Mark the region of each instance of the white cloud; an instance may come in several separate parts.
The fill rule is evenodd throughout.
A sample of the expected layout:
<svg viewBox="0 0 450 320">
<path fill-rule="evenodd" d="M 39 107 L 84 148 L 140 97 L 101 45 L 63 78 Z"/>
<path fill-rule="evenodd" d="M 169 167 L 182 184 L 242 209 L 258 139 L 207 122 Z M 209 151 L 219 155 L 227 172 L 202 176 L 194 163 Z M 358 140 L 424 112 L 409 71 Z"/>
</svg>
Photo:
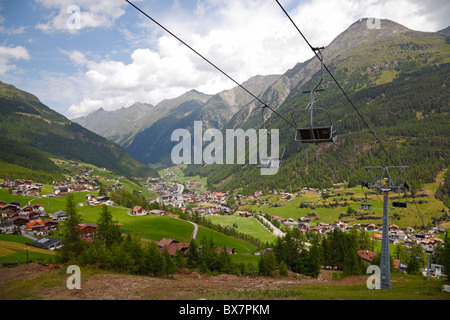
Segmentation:
<svg viewBox="0 0 450 320">
<path fill-rule="evenodd" d="M 104 60 L 100 62 L 88 61 L 85 55 L 79 52 L 73 52 L 69 54 L 70 58 L 78 64 L 85 64 L 89 69 L 79 81 L 88 83 L 92 91 L 78 104 L 73 104 L 69 109 L 69 113 L 74 117 L 87 114 L 101 107 L 107 110 L 112 110 L 138 102 L 143 102 L 155 104 L 166 98 L 173 98 L 191 89 L 202 85 L 207 72 L 195 70 L 193 64 L 183 48 L 174 39 L 167 37 L 162 37 L 159 42 L 159 52 L 148 49 L 137 49 L 131 54 L 132 63 L 126 64 L 120 61 Z"/>
<path fill-rule="evenodd" d="M 48 9 L 53 10 L 50 16 L 47 17 L 48 21 L 37 25 L 36 28 L 48 33 L 59 31 L 74 33 L 86 28 L 111 27 L 116 19 L 122 16 L 125 12 L 126 2 L 122 0 L 79 0 L 75 1 L 71 0 L 36 0 L 37 3 Z M 78 6 L 78 10 L 73 10 L 77 8 Z"/>
<path fill-rule="evenodd" d="M 30 56 L 26 48 L 21 46 L 14 47 L 10 47 L 0 46 L 0 75 L 4 75 L 11 70 L 16 69 L 16 65 L 10 63 L 11 60 L 30 60 Z"/>
</svg>

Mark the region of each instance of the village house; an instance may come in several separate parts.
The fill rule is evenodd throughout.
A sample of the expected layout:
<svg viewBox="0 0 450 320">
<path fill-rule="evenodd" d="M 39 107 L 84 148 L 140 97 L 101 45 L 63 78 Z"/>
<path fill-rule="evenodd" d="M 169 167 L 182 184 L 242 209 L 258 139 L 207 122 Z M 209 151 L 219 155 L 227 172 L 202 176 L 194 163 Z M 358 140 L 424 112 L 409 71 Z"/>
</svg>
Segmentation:
<svg viewBox="0 0 450 320">
<path fill-rule="evenodd" d="M 98 228 L 98 225 L 94 223 L 79 223 L 78 226 L 80 230 L 80 237 L 81 239 L 86 241 L 91 242 L 94 240 L 95 235 Z"/>
<path fill-rule="evenodd" d="M 39 212 L 41 216 L 46 214 L 45 211 L 45 209 L 43 205 L 39 204 L 33 204 L 32 207 L 35 212 Z"/>
<path fill-rule="evenodd" d="M 31 246 L 43 249 L 52 250 L 58 249 L 62 247 L 62 240 L 58 238 L 50 237 L 46 238 L 42 238 L 29 244 Z"/>
<path fill-rule="evenodd" d="M 361 250 L 357 252 L 358 256 L 359 256 L 368 264 L 366 265 L 371 265 L 374 258 L 378 256 L 379 255 L 369 250 Z M 393 267 L 396 269 L 400 269 L 401 265 L 400 260 L 398 259 L 393 259 Z"/>
<path fill-rule="evenodd" d="M 140 216 L 147 215 L 147 212 L 143 207 L 139 206 L 134 206 L 134 208 L 132 210 L 132 214 L 136 216 Z"/>
<path fill-rule="evenodd" d="M 182 243 L 175 240 L 175 239 L 164 238 L 159 241 L 157 245 L 160 250 L 161 254 L 166 249 L 171 256 L 175 256 L 178 251 L 180 251 L 182 255 L 186 255 L 187 252 L 189 248 L 189 244 L 187 243 Z"/>
<path fill-rule="evenodd" d="M 48 234 L 48 231 L 45 225 L 42 221 L 33 221 L 26 224 L 26 231 L 33 234 L 37 236 L 43 236 Z"/>
<path fill-rule="evenodd" d="M 12 202 L 5 205 L 1 208 L 1 217 L 4 219 L 8 219 L 12 217 L 20 212 L 20 204 L 15 202 Z"/>
<path fill-rule="evenodd" d="M 29 216 L 21 215 L 17 215 L 13 217 L 7 220 L 12 223 L 16 226 L 22 226 L 30 222 L 30 220 Z"/>
<path fill-rule="evenodd" d="M 165 215 L 165 211 L 156 209 L 152 209 L 154 210 L 150 210 L 149 213 L 150 214 L 156 216 L 163 216 Z"/>
<path fill-rule="evenodd" d="M 12 234 L 14 232 L 15 226 L 13 222 L 9 221 L 4 221 L 0 222 L 0 229 L 1 233 L 6 234 Z"/>
<path fill-rule="evenodd" d="M 298 222 L 298 228 L 302 229 L 303 230 L 310 230 L 311 228 L 311 227 L 310 223 L 306 222 Z"/>
<path fill-rule="evenodd" d="M 65 212 L 61 210 L 58 211 L 53 214 L 53 219 L 57 221 L 64 221 L 68 220 L 68 214 Z"/>
<path fill-rule="evenodd" d="M 237 254 L 236 250 L 235 248 L 227 247 L 216 247 L 216 251 L 220 254 L 223 250 L 224 251 L 228 254 Z"/>
<path fill-rule="evenodd" d="M 372 260 L 377 256 L 378 256 L 376 253 L 369 250 L 361 250 L 357 252 L 358 256 L 360 256 L 363 260 L 367 262 L 368 265 L 372 264 Z"/>
</svg>

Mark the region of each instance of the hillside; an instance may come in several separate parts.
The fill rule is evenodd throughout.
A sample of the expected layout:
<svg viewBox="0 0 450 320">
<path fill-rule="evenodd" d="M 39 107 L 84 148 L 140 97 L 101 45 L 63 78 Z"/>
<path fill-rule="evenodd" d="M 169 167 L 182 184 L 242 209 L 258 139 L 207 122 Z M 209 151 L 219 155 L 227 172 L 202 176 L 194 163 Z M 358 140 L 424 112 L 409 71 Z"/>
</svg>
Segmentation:
<svg viewBox="0 0 450 320">
<path fill-rule="evenodd" d="M 324 62 L 347 93 L 362 117 L 353 108 L 327 73 L 321 87 L 326 90 L 317 94 L 316 107 L 327 109 L 338 136 L 336 144 L 308 145 L 294 142 L 294 129 L 282 119 L 272 114 L 267 123 L 268 128 L 280 129 L 280 143 L 286 150 L 284 165 L 275 176 L 262 176 L 256 166 L 224 166 L 212 165 L 202 168 L 189 166 L 186 173 L 208 177 L 208 183 L 211 187 L 225 191 L 235 191 L 242 187 L 244 191 L 283 189 L 294 192 L 303 186 L 326 187 L 335 182 L 348 182 L 350 186 L 356 186 L 366 175 L 363 165 L 410 165 L 407 176 L 415 192 L 425 181 L 431 181 L 440 170 L 449 166 L 450 141 L 448 135 L 450 91 L 448 85 L 448 75 L 450 71 L 450 48 L 448 37 L 441 33 L 430 33 L 413 31 L 392 21 L 381 20 L 381 29 L 367 29 L 366 19 L 355 22 L 323 50 Z M 272 86 L 261 95 L 263 100 L 287 119 L 291 119 L 291 111 L 297 111 L 295 120 L 299 126 L 308 124 L 308 113 L 301 111 L 308 105 L 309 95 L 300 93 L 312 88 L 318 81 L 319 62 L 314 58 L 290 69 Z M 261 112 L 258 104 L 250 104 L 232 118 L 227 128 L 261 128 Z M 370 126 L 382 144 L 382 149 L 364 122 Z M 321 114 L 315 118 L 318 124 L 325 119 Z"/>
<path fill-rule="evenodd" d="M 88 130 L 73 122 L 41 103 L 36 96 L 18 89 L 11 85 L 0 82 L 0 138 L 2 149 L 0 160 L 3 162 L 1 175 L 6 177 L 19 176 L 21 172 L 28 176 L 38 176 L 44 174 L 47 181 L 61 173 L 58 169 L 48 158 L 52 156 L 76 161 L 80 161 L 107 168 L 128 176 L 157 176 L 156 172 L 132 158 L 122 147 Z"/>
</svg>

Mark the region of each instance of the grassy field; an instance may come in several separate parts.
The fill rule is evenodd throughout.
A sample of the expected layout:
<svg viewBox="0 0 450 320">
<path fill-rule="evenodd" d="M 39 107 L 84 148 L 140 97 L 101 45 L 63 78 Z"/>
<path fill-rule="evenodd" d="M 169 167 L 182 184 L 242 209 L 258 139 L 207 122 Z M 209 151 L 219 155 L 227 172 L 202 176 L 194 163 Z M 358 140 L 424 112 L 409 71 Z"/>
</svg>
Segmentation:
<svg viewBox="0 0 450 320">
<path fill-rule="evenodd" d="M 216 231 L 200 226 L 199 225 L 199 229 L 197 237 L 197 242 L 200 243 L 205 239 L 208 241 L 212 239 L 215 245 L 219 247 L 228 247 L 235 248 L 239 254 L 244 253 L 251 253 L 257 250 L 256 246 L 244 240 L 225 235 Z"/>
<path fill-rule="evenodd" d="M 266 228 L 253 217 L 248 218 L 242 217 L 235 215 L 220 215 L 216 216 L 211 216 L 207 218 L 213 223 L 233 228 L 233 224 L 239 226 L 236 230 L 243 233 L 248 234 L 256 238 L 262 239 L 260 241 L 271 243 L 276 240 L 276 236 L 272 235 Z"/>
<path fill-rule="evenodd" d="M 382 300 L 427 300 L 431 301 L 442 300 L 450 300 L 450 294 L 442 291 L 442 285 L 446 282 L 443 280 L 433 279 L 429 281 L 424 280 L 423 278 L 404 275 L 394 276 L 392 284 L 393 288 L 388 290 L 369 290 L 365 284 L 361 285 L 305 285 L 297 288 L 283 289 L 248 290 L 230 291 L 215 291 L 206 296 L 207 299 L 218 300 L 315 300 L 319 301 L 330 300 L 365 300 L 369 301 Z"/>
<path fill-rule="evenodd" d="M 0 200 L 7 202 L 7 203 L 12 202 L 19 202 L 22 207 L 26 205 L 27 205 L 30 200 L 36 199 L 36 197 L 21 196 L 12 194 L 9 194 L 8 190 L 4 189 L 0 189 Z"/>
<path fill-rule="evenodd" d="M 0 234 L 0 262 L 17 263 L 21 264 L 27 262 L 27 250 L 28 252 L 28 262 L 44 261 L 53 262 L 56 252 L 43 249 L 36 248 L 31 246 L 28 246 L 25 244 L 33 241 L 23 236 L 15 235 L 10 235 Z"/>
</svg>

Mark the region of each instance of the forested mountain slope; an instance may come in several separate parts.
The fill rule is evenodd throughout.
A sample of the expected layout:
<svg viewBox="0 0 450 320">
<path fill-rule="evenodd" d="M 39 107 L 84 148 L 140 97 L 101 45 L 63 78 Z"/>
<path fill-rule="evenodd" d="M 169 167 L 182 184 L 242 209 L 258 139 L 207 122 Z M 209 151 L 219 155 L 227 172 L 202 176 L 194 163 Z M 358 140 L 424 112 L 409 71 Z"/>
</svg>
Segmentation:
<svg viewBox="0 0 450 320">
<path fill-rule="evenodd" d="M 110 169 L 127 176 L 153 176 L 158 175 L 155 171 L 133 159 L 122 147 L 88 130 L 73 122 L 41 103 L 38 98 L 31 94 L 18 89 L 11 85 L 0 82 L 0 128 L 1 154 L 0 159 L 3 163 L 1 175 L 7 177 L 9 173 L 20 171 L 16 166 L 46 174 L 46 180 L 50 179 L 52 174 L 59 175 L 58 168 L 47 158 L 51 156 L 64 158 L 70 160 L 81 161 Z M 27 170 L 23 170 L 28 174 L 34 175 Z"/>
</svg>

